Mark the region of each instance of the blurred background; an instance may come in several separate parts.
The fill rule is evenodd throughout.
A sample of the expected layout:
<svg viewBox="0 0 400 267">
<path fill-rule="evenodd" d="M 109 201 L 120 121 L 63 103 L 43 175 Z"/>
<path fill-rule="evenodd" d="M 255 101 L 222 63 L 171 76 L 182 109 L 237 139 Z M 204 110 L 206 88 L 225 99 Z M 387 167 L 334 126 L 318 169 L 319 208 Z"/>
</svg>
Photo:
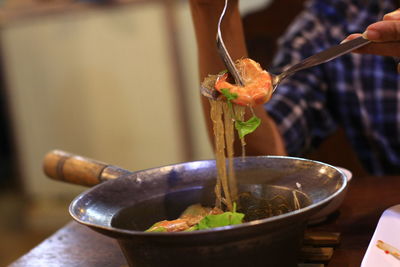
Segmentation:
<svg viewBox="0 0 400 267">
<path fill-rule="evenodd" d="M 49 150 L 58 149 L 119 166 L 132 171 L 192 160 L 209 159 L 214 157 L 207 136 L 199 99 L 199 84 L 196 44 L 187 0 L 0 0 L 0 266 L 7 266 L 69 222 L 68 206 L 72 199 L 87 188 L 51 180 L 42 173 L 42 159 Z M 241 0 L 240 4 L 249 55 L 268 70 L 277 47 L 277 40 L 301 10 L 306 0 Z M 319 148 L 304 157 L 318 160 L 350 169 L 355 176 L 365 174 L 341 128 L 322 144 Z"/>
<path fill-rule="evenodd" d="M 195 39 L 187 0 L 0 0 L 0 266 L 6 266 L 20 257 L 70 221 L 68 206 L 72 199 L 87 188 L 50 180 L 42 172 L 42 159 L 49 150 L 59 149 L 131 170 L 138 170 L 180 162 L 214 158 L 207 136 L 199 99 L 199 82 Z M 301 10 L 306 0 L 241 0 L 240 4 L 249 55 L 268 70 L 277 47 L 277 40 Z M 318 160 L 350 169 L 355 176 L 365 173 L 344 135 L 344 131 L 340 129 L 323 143 L 320 147 L 304 157 Z"/>
<path fill-rule="evenodd" d="M 0 59 L 0 266 L 8 265 L 71 220 L 67 212 L 70 201 L 86 188 L 49 180 L 42 172 L 42 160 L 47 151 L 60 149 L 132 170 L 137 170 L 184 161 L 213 158 L 210 144 L 207 138 L 199 101 L 196 47 L 187 0 L 98 0 L 69 1 L 63 0 L 2 0 L 0 11 Z M 242 0 L 241 7 L 251 57 L 268 67 L 275 48 L 275 41 L 302 7 L 303 0 Z"/>
<path fill-rule="evenodd" d="M 59 149 L 131 170 L 138 170 L 180 162 L 213 158 L 210 142 L 207 137 L 199 99 L 199 82 L 195 39 L 187 0 L 0 0 L 0 266 L 6 266 L 20 257 L 70 221 L 68 206 L 72 199 L 87 188 L 79 186 L 53 181 L 45 177 L 42 170 L 42 158 L 50 150 Z M 306 0 L 241 0 L 240 3 L 249 55 L 268 70 L 277 47 L 277 40 L 301 10 Z M 318 160 L 350 169 L 355 176 L 365 174 L 341 128 L 323 143 L 320 147 L 304 157 Z"/>
</svg>

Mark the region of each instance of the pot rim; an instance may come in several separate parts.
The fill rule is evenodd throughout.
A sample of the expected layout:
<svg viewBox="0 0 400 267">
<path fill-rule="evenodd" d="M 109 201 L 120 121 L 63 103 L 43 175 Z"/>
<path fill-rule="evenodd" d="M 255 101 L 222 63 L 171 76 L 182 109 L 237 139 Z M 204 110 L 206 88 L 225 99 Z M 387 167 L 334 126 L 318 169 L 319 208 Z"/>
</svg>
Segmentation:
<svg viewBox="0 0 400 267">
<path fill-rule="evenodd" d="M 256 220 L 240 224 L 214 228 L 207 230 L 203 230 L 187 232 L 147 232 L 117 228 L 110 226 L 96 224 L 79 219 L 73 212 L 73 208 L 77 202 L 87 194 L 93 191 L 98 187 L 109 181 L 107 181 L 97 185 L 81 193 L 73 199 L 69 206 L 69 213 L 73 219 L 79 223 L 87 226 L 93 228 L 106 231 L 110 231 L 125 235 L 146 236 L 171 238 L 185 236 L 203 235 L 213 233 L 224 232 L 239 229 L 247 228 L 251 226 L 256 226 L 265 224 L 271 222 L 282 220 L 286 218 L 295 216 L 301 213 L 305 213 L 329 202 L 344 192 L 348 184 L 345 173 L 340 168 L 323 162 L 298 157 L 280 156 L 250 156 L 245 159 L 254 159 L 271 158 L 296 160 L 315 163 L 335 169 L 339 173 L 341 174 L 342 184 L 340 188 L 335 192 L 322 200 L 297 210 L 291 211 L 283 214 L 270 217 L 263 219 Z M 165 165 L 163 166 L 145 169 L 132 172 L 132 174 L 139 172 L 158 169 L 165 167 L 177 166 L 189 163 L 197 163 L 215 161 L 215 159 L 210 160 L 205 160 L 191 161 Z M 308 220 L 309 216 L 305 218 Z"/>
</svg>

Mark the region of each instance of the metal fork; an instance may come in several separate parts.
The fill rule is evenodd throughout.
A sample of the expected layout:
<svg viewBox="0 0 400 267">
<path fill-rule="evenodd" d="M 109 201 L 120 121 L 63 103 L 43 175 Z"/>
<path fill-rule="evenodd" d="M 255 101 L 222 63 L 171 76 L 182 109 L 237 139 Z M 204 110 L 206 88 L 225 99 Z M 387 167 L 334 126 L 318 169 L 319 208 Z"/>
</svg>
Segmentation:
<svg viewBox="0 0 400 267">
<path fill-rule="evenodd" d="M 241 86 L 244 86 L 244 82 L 235 65 L 228 51 L 227 50 L 222 37 L 221 28 L 222 21 L 226 13 L 228 5 L 228 0 L 225 0 L 224 7 L 220 15 L 217 26 L 216 42 L 217 46 L 218 52 L 226 67 L 229 73 L 233 76 L 235 83 Z M 211 99 L 216 99 L 221 94 L 217 90 L 208 88 L 201 86 L 200 88 L 201 94 Z"/>
<path fill-rule="evenodd" d="M 307 58 L 296 64 L 291 66 L 280 74 L 276 75 L 271 74 L 272 81 L 273 91 L 275 91 L 280 82 L 284 79 L 290 76 L 298 71 L 318 65 L 329 61 L 363 46 L 371 42 L 371 41 L 367 40 L 362 37 L 357 38 L 340 44 L 327 49 L 314 55 Z"/>
<path fill-rule="evenodd" d="M 292 75 L 297 71 L 312 67 L 329 61 L 363 46 L 371 42 L 363 37 L 359 37 L 350 41 L 334 46 L 307 58 L 296 64 L 290 67 L 280 74 L 276 75 L 270 73 L 272 80 L 273 93 L 282 80 Z M 244 82 L 228 52 L 223 41 L 220 27 L 228 6 L 228 0 L 225 0 L 225 4 L 219 19 L 217 29 L 217 39 L 216 37 L 218 51 L 227 69 L 234 79 L 236 84 L 244 87 Z M 202 86 L 201 87 L 201 93 L 208 98 L 215 99 L 219 96 L 219 92 L 215 90 L 211 90 Z"/>
<path fill-rule="evenodd" d="M 216 41 L 219 54 L 222 59 L 223 60 L 226 67 L 229 72 L 233 77 L 235 81 L 235 83 L 241 86 L 244 86 L 244 82 L 235 65 L 228 51 L 227 50 L 222 37 L 221 28 L 222 21 L 225 15 L 228 5 L 228 0 L 225 0 L 225 3 L 218 22 L 217 29 Z"/>
</svg>

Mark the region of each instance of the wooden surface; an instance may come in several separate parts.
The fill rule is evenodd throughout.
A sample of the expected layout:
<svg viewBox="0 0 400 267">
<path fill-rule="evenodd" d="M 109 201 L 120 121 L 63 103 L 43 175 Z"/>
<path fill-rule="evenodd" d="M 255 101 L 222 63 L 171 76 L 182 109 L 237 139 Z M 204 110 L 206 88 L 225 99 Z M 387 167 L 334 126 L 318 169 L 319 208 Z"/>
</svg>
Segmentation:
<svg viewBox="0 0 400 267">
<path fill-rule="evenodd" d="M 371 239 L 379 219 L 385 209 L 400 203 L 400 196 L 399 192 L 400 186 L 400 177 L 391 176 L 393 177 L 354 177 L 350 185 L 344 204 L 341 208 L 338 216 L 328 223 L 323 224 L 317 227 L 328 231 L 332 230 L 340 232 L 342 238 L 340 246 L 335 250 L 334 255 L 327 267 L 341 267 L 360 266 L 362 259 Z"/>
<path fill-rule="evenodd" d="M 382 212 L 393 205 L 400 204 L 400 177 L 353 177 L 344 203 L 338 212 L 332 215 L 329 220 L 316 226 L 310 227 L 310 231 L 329 231 L 341 233 L 341 244 L 335 248 L 332 260 L 328 263 L 328 267 L 348 267 L 359 266 Z M 83 267 L 106 266 L 126 266 L 126 262 L 115 241 L 74 222 L 71 222 L 36 247 L 11 265 L 12 267 L 29 266 L 79 266 Z"/>
</svg>

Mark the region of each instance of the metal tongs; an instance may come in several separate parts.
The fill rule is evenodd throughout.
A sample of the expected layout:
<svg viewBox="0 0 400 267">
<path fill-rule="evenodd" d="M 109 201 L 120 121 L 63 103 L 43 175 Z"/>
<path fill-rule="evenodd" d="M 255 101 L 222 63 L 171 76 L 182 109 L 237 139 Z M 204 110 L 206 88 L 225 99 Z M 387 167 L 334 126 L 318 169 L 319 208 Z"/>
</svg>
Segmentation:
<svg viewBox="0 0 400 267">
<path fill-rule="evenodd" d="M 289 67 L 285 71 L 278 75 L 271 74 L 273 91 L 274 92 L 282 80 L 290 76 L 298 71 L 318 65 L 329 61 L 372 42 L 362 37 L 357 38 L 340 44 L 327 49 L 307 58 L 296 64 Z M 244 82 L 227 50 L 223 41 L 220 27 L 228 6 L 228 0 L 225 0 L 225 4 L 220 16 L 218 23 L 216 41 L 219 54 L 225 65 L 229 73 L 233 76 L 235 83 L 241 86 L 244 86 Z M 219 96 L 219 92 L 213 89 L 209 89 L 201 86 L 201 94 L 209 98 L 215 99 Z"/>
</svg>

